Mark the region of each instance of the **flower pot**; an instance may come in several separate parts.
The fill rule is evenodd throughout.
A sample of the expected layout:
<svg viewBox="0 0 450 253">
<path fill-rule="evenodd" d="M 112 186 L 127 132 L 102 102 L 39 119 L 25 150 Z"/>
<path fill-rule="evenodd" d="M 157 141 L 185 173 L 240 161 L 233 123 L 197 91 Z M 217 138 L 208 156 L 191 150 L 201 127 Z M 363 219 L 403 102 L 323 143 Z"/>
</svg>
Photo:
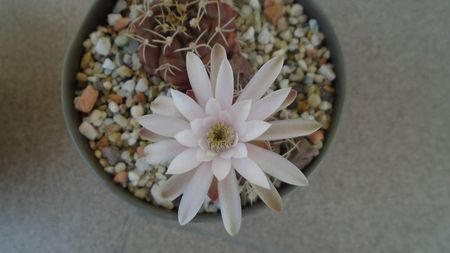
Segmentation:
<svg viewBox="0 0 450 253">
<path fill-rule="evenodd" d="M 115 4 L 116 0 L 96 0 L 90 10 L 83 22 L 78 32 L 75 36 L 65 58 L 62 76 L 62 104 L 65 121 L 70 136 L 78 151 L 88 166 L 100 177 L 102 182 L 116 195 L 145 213 L 172 220 L 177 220 L 177 216 L 176 212 L 162 208 L 136 198 L 125 189 L 114 183 L 110 175 L 106 173 L 98 161 L 90 147 L 88 141 L 78 132 L 78 127 L 82 120 L 82 116 L 80 112 L 76 111 L 73 105 L 74 94 L 76 86 L 76 81 L 75 77 L 79 69 L 80 62 L 83 54 L 83 48 L 82 44 L 85 38 L 87 38 L 90 32 L 94 31 L 98 25 L 104 24 L 107 16 L 110 12 Z M 336 132 L 343 105 L 345 90 L 345 68 L 338 41 L 332 27 L 325 16 L 314 2 L 305 0 L 295 1 L 303 5 L 304 11 L 309 17 L 317 20 L 320 26 L 321 32 L 325 33 L 325 45 L 329 48 L 332 53 L 331 63 L 334 65 L 337 78 L 334 82 L 334 86 L 336 91 L 335 95 L 331 125 L 328 131 L 320 153 L 306 168 L 302 170 L 305 175 L 309 176 L 317 167 L 329 148 Z M 195 221 L 207 221 L 220 220 L 220 216 L 216 214 L 207 213 L 196 216 Z M 260 201 L 254 205 L 243 209 L 243 216 L 262 209 L 263 205 Z M 281 195 L 287 194 L 295 188 L 289 185 L 284 184 L 279 190 Z"/>
</svg>

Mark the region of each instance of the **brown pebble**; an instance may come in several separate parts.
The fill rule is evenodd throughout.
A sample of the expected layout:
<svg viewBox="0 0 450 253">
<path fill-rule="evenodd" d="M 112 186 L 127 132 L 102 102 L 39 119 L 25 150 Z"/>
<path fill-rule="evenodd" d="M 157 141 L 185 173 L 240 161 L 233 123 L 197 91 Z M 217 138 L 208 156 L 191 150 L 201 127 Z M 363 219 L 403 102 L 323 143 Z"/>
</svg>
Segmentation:
<svg viewBox="0 0 450 253">
<path fill-rule="evenodd" d="M 78 72 L 76 76 L 76 78 L 79 82 L 83 83 L 87 81 L 87 75 L 85 73 L 79 72 Z"/>
<path fill-rule="evenodd" d="M 144 93 L 140 92 L 141 93 L 137 93 L 134 98 L 134 100 L 138 103 L 146 103 L 146 95 L 145 97 Z"/>
<path fill-rule="evenodd" d="M 81 96 L 77 99 L 75 103 L 75 107 L 76 109 L 85 113 L 89 113 L 93 108 L 97 100 L 99 93 L 92 85 L 88 85 L 83 91 Z"/>
<path fill-rule="evenodd" d="M 308 102 L 304 101 L 300 101 L 302 102 L 299 102 L 297 107 L 299 112 L 304 112 L 308 110 L 309 110 L 310 106 L 309 106 Z"/>
<path fill-rule="evenodd" d="M 114 24 L 114 29 L 115 31 L 119 31 L 127 27 L 130 22 L 130 19 L 125 17 L 123 18 L 122 18 L 116 21 L 115 26 Z"/>
<path fill-rule="evenodd" d="M 328 64 L 327 63 L 327 59 L 325 58 L 321 58 L 319 61 L 320 65 Z"/>
<path fill-rule="evenodd" d="M 276 25 L 281 16 L 282 18 L 284 8 L 282 0 L 265 0 L 264 3 L 264 13 L 265 15 L 273 25 Z"/>
<path fill-rule="evenodd" d="M 121 95 L 115 94 L 110 94 L 108 97 L 108 99 L 114 102 L 119 105 L 123 103 L 123 97 L 119 96 Z"/>
<path fill-rule="evenodd" d="M 128 173 L 126 171 L 122 171 L 118 173 L 117 173 L 114 178 L 113 181 L 117 183 L 125 184 L 127 182 L 128 178 Z"/>
<path fill-rule="evenodd" d="M 319 130 L 317 131 L 312 134 L 308 136 L 308 138 L 311 142 L 311 143 L 315 144 L 319 144 L 324 138 L 324 134 L 322 130 Z"/>
<path fill-rule="evenodd" d="M 92 150 L 96 150 L 97 148 L 97 146 L 95 142 L 94 141 L 90 141 L 89 144 L 89 145 Z"/>
<path fill-rule="evenodd" d="M 139 157 L 144 157 L 145 155 L 145 148 L 144 146 L 140 146 L 136 149 L 136 153 L 137 153 Z"/>
<path fill-rule="evenodd" d="M 108 146 L 109 142 L 108 144 L 108 138 L 105 136 L 103 136 L 97 143 L 97 145 L 101 151 L 104 147 Z"/>
<path fill-rule="evenodd" d="M 284 31 L 289 28 L 287 27 L 289 26 L 287 21 L 285 17 L 282 17 L 278 19 L 277 24 L 277 29 L 281 31 Z"/>
<path fill-rule="evenodd" d="M 89 64 L 92 60 L 92 56 L 91 52 L 88 52 L 84 54 L 81 61 L 80 65 L 81 69 L 86 69 L 89 65 Z"/>
</svg>

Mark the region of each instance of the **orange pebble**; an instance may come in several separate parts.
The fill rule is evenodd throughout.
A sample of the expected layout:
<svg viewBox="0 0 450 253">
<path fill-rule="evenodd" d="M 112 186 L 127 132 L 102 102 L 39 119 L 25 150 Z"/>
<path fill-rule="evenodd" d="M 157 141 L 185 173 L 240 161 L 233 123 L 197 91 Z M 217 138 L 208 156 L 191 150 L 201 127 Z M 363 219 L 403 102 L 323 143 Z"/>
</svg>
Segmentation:
<svg viewBox="0 0 450 253">
<path fill-rule="evenodd" d="M 127 182 L 128 178 L 128 173 L 126 171 L 122 171 L 115 175 L 115 176 L 113 180 L 114 182 L 123 184 Z"/>
<path fill-rule="evenodd" d="M 89 113 L 93 108 L 97 100 L 99 93 L 92 85 L 88 85 L 83 91 L 81 96 L 77 99 L 75 103 L 75 107 L 76 109 L 85 113 Z"/>
<path fill-rule="evenodd" d="M 110 100 L 116 103 L 117 104 L 122 104 L 123 100 L 123 98 L 119 95 L 115 94 L 111 94 L 108 96 L 109 100 Z"/>
<path fill-rule="evenodd" d="M 137 93 L 134 98 L 136 102 L 141 103 L 146 103 L 146 98 L 144 94 L 145 93 L 140 93 L 142 92 L 138 93 Z"/>
<path fill-rule="evenodd" d="M 297 107 L 298 111 L 303 112 L 307 111 L 310 107 L 308 103 L 306 101 L 302 101 L 300 102 L 299 102 Z"/>
<path fill-rule="evenodd" d="M 144 157 L 145 155 L 145 148 L 144 146 L 140 146 L 136 149 L 136 153 L 137 153 L 139 157 Z"/>
<path fill-rule="evenodd" d="M 319 144 L 324 138 L 324 132 L 321 130 L 319 130 L 317 131 L 312 134 L 308 136 L 308 138 L 311 142 L 311 143 L 315 144 Z"/>
</svg>

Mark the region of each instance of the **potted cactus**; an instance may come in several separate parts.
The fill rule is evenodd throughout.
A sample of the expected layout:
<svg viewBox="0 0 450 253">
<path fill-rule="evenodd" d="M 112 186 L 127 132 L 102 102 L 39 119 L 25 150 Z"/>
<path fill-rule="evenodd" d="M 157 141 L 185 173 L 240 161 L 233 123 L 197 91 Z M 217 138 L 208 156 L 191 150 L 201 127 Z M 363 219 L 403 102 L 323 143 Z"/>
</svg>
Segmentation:
<svg viewBox="0 0 450 253">
<path fill-rule="evenodd" d="M 67 54 L 63 76 L 63 107 L 69 132 L 82 156 L 110 188 L 125 200 L 153 214 L 171 218 L 177 217 L 182 226 L 199 214 L 195 220 L 202 220 L 221 215 L 226 231 L 233 236 L 239 231 L 242 212 L 251 212 L 263 202 L 275 211 L 281 211 L 283 205 L 281 196 L 295 185 L 305 187 L 308 183 L 307 175 L 315 168 L 328 147 L 336 129 L 338 116 L 342 106 L 344 71 L 338 44 L 330 25 L 314 4 L 308 1 L 270 0 L 261 1 L 143 0 L 97 0 Z"/>
</svg>

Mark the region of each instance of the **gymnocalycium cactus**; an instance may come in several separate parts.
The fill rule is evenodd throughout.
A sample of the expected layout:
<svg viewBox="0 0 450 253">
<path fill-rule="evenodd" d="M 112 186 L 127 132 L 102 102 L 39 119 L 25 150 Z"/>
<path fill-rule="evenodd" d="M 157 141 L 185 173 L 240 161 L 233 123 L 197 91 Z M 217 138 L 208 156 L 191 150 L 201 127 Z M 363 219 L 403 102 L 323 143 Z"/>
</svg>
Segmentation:
<svg viewBox="0 0 450 253">
<path fill-rule="evenodd" d="M 190 86 L 187 74 L 185 61 L 187 52 L 193 52 L 201 58 L 204 64 L 209 64 L 211 48 L 215 44 L 220 44 L 225 48 L 229 58 L 239 50 L 235 31 L 236 27 L 234 23 L 236 12 L 231 5 L 220 0 L 157 0 L 151 3 L 144 1 L 143 13 L 130 25 L 130 36 L 140 42 L 138 55 L 146 71 L 151 74 L 158 74 L 167 82 L 172 84 L 179 89 L 188 89 Z"/>
</svg>

